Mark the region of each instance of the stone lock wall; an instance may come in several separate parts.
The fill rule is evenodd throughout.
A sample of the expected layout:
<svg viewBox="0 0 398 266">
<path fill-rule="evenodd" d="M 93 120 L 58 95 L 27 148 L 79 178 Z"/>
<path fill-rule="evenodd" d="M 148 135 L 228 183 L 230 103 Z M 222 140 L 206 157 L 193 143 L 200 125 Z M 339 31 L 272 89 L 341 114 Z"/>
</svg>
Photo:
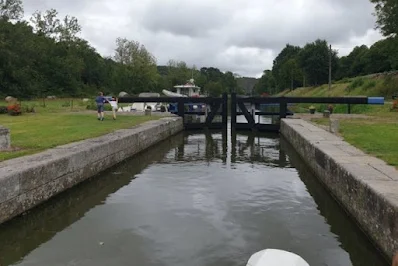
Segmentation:
<svg viewBox="0 0 398 266">
<path fill-rule="evenodd" d="M 392 258 L 393 254 L 398 251 L 398 171 L 393 167 L 388 165 L 383 161 L 368 155 L 347 143 L 338 137 L 301 119 L 282 119 L 281 124 L 281 133 L 292 145 L 321 181 L 325 185 L 335 198 L 354 219 L 375 244 L 380 248 L 387 257 Z"/>
<path fill-rule="evenodd" d="M 34 155 L 8 160 L 0 163 L 0 224 L 32 208 L 55 195 L 91 177 L 157 143 L 183 130 L 183 123 L 181 117 L 169 117 L 147 122 L 133 128 L 120 130 L 97 138 L 85 140 L 57 147 Z"/>
</svg>

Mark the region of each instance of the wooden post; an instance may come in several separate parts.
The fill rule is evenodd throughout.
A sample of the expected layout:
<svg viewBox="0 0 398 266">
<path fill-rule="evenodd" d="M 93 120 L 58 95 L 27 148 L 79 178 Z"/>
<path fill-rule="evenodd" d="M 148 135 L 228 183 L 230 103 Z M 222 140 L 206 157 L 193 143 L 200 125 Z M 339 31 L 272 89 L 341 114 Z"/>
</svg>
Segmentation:
<svg viewBox="0 0 398 266">
<path fill-rule="evenodd" d="M 231 130 L 234 130 L 236 127 L 236 123 L 237 119 L 236 115 L 237 111 L 236 97 L 236 93 L 235 92 L 231 94 Z"/>
<path fill-rule="evenodd" d="M 183 99 L 179 99 L 177 105 L 178 103 L 178 116 L 182 117 L 184 126 L 185 126 L 185 114 L 184 116 L 185 111 L 184 108 L 185 108 Z"/>
<path fill-rule="evenodd" d="M 222 131 L 222 153 L 223 157 L 222 159 L 223 163 L 227 163 L 227 159 L 228 145 L 227 127 L 225 125 L 225 127 Z"/>
<path fill-rule="evenodd" d="M 329 91 L 331 90 L 331 86 L 332 74 L 332 48 L 330 44 L 329 59 Z"/>
<path fill-rule="evenodd" d="M 256 107 L 255 109 L 255 104 L 251 102 L 250 105 L 251 103 L 250 109 L 251 107 L 251 114 L 253 118 L 254 122 L 256 119 L 255 111 Z"/>
<path fill-rule="evenodd" d="M 228 95 L 227 93 L 223 93 L 222 98 L 223 98 L 222 109 L 222 120 L 223 128 L 226 129 L 227 129 L 228 117 L 228 105 L 227 107 L 228 101 Z"/>
<path fill-rule="evenodd" d="M 281 97 L 280 100 L 280 119 L 286 118 L 287 114 L 287 103 L 285 99 L 283 98 L 285 97 Z"/>
<path fill-rule="evenodd" d="M 351 114 L 351 106 L 352 105 L 348 104 L 348 114 Z"/>
</svg>

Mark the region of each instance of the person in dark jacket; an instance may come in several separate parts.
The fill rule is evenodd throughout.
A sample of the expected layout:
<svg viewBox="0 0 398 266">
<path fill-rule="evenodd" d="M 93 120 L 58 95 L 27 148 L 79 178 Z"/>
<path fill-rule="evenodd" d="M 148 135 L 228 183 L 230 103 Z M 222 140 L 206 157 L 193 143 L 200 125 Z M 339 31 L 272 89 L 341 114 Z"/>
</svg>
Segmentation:
<svg viewBox="0 0 398 266">
<path fill-rule="evenodd" d="M 97 112 L 98 120 L 103 121 L 104 119 L 104 104 L 106 100 L 103 95 L 103 92 L 100 92 L 98 96 L 96 97 L 95 101 L 97 105 Z"/>
</svg>

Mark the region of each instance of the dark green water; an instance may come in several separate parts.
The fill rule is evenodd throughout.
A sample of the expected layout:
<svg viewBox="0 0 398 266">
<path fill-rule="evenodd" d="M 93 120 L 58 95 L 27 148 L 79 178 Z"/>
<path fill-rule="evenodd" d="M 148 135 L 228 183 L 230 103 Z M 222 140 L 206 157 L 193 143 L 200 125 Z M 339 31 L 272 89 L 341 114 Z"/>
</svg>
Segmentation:
<svg viewBox="0 0 398 266">
<path fill-rule="evenodd" d="M 240 134 L 228 137 L 219 133 L 207 134 L 190 134 L 182 133 L 131 159 L 61 195 L 27 214 L 0 227 L 0 261 L 2 266 L 15 265 L 49 266 L 74 265 L 99 266 L 105 265 L 174 266 L 245 266 L 251 254 L 266 248 L 279 248 L 297 253 L 312 265 L 349 266 L 388 265 L 374 248 L 317 181 L 288 144 L 275 135 L 262 135 Z"/>
</svg>

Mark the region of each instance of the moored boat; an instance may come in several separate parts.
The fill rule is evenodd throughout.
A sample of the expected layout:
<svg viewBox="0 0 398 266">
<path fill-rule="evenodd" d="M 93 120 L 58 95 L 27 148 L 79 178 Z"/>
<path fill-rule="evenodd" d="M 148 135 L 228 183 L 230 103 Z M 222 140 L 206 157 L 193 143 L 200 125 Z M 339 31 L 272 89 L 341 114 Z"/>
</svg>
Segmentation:
<svg viewBox="0 0 398 266">
<path fill-rule="evenodd" d="M 163 90 L 162 93 L 169 97 L 203 97 L 200 93 L 201 88 L 195 85 L 194 80 L 192 77 L 186 84 L 182 85 L 177 85 L 173 87 L 175 91 L 175 92 L 167 90 Z M 206 107 L 207 106 L 203 103 L 186 103 L 185 106 L 186 110 L 190 112 L 204 112 Z M 177 103 L 170 103 L 169 106 L 169 112 L 173 113 L 177 113 Z"/>
</svg>

